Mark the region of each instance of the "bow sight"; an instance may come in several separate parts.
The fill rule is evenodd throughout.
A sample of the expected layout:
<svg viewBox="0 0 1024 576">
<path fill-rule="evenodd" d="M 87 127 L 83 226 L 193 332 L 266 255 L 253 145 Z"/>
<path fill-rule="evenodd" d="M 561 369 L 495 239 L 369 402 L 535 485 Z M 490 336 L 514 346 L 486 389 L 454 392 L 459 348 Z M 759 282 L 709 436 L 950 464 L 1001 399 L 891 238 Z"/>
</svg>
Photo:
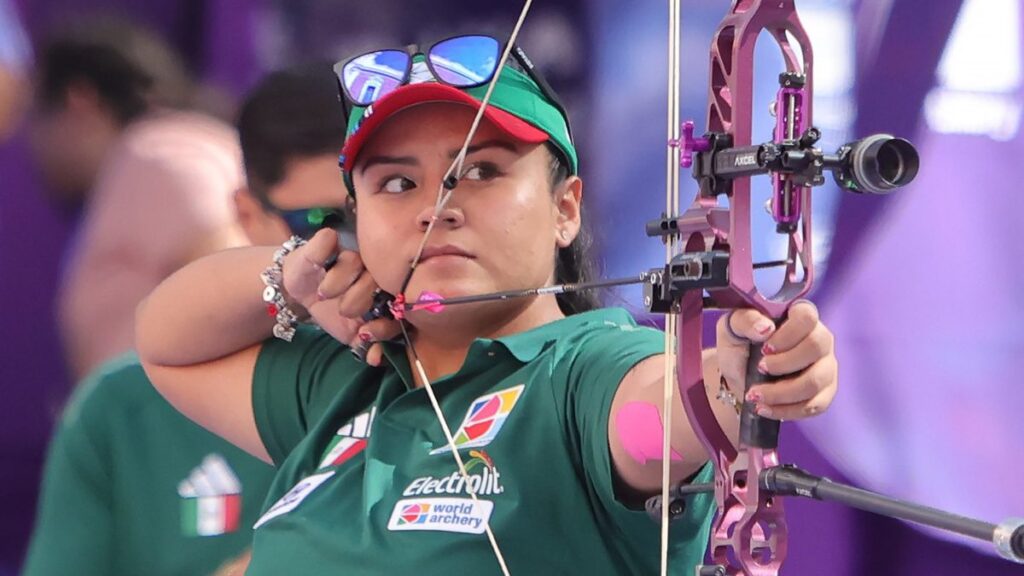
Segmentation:
<svg viewBox="0 0 1024 576">
<path fill-rule="evenodd" d="M 793 72 L 779 74 L 780 88 L 770 110 L 776 121 L 773 140 L 759 145 L 735 146 L 733 133 L 712 131 L 695 138 L 693 121 L 683 123 L 681 138 L 670 140 L 669 145 L 680 148 L 680 166 L 691 169 L 700 188 L 695 206 L 679 217 L 663 217 L 646 225 L 648 236 L 677 236 L 685 241 L 688 234 L 713 231 L 722 245 L 727 245 L 730 226 L 729 210 L 705 205 L 701 200 L 713 200 L 722 195 L 732 198 L 734 180 L 759 175 L 771 175 L 774 192 L 766 207 L 781 234 L 798 235 L 805 204 L 804 194 L 825 182 L 824 171 L 831 171 L 836 182 L 844 190 L 861 194 L 887 194 L 912 182 L 919 170 L 919 155 L 910 141 L 887 134 L 875 134 L 840 146 L 834 154 L 826 154 L 816 146 L 822 133 L 810 124 L 809 92 L 805 75 Z M 650 312 L 663 313 L 672 311 L 672 305 L 685 290 L 729 287 L 728 250 L 714 249 L 681 254 L 663 270 L 651 270 L 645 293 L 645 304 Z M 752 269 L 785 266 L 793 272 L 799 264 L 809 271 L 809 262 L 798 262 L 792 257 L 783 260 L 750 264 Z M 790 286 L 772 299 L 808 291 L 809 279 Z M 809 237 L 810 226 L 807 220 L 804 237 Z M 708 300 L 705 305 L 713 308 L 715 302 Z"/>
<path fill-rule="evenodd" d="M 774 141 L 754 146 L 734 147 L 732 136 L 727 133 L 709 133 L 699 138 L 693 138 L 693 122 L 687 122 L 683 128 L 681 163 L 683 167 L 693 166 L 693 176 L 699 182 L 701 196 L 732 195 L 732 179 L 772 173 L 781 183 L 769 206 L 781 234 L 795 231 L 800 214 L 799 198 L 793 195 L 794 189 L 824 184 L 824 170 L 831 170 L 837 184 L 845 190 L 857 193 L 886 194 L 913 181 L 919 169 L 919 157 L 915 148 L 909 141 L 886 134 L 877 134 L 840 146 L 835 154 L 825 154 L 815 146 L 822 136 L 814 126 L 806 126 L 806 113 L 803 107 L 805 79 L 801 74 L 787 72 L 779 75 L 780 90 L 771 110 L 777 121 Z"/>
<path fill-rule="evenodd" d="M 728 135 L 710 134 L 698 140 L 692 139 L 692 125 L 686 125 L 686 146 L 692 152 L 702 141 L 706 142 L 706 152 L 699 155 L 700 160 L 694 168 L 694 176 L 700 182 L 703 194 L 729 194 L 728 185 L 732 178 L 772 173 L 785 174 L 796 185 L 820 185 L 824 183 L 823 171 L 832 171 L 836 183 L 845 190 L 857 193 L 886 194 L 910 183 L 917 174 L 919 163 L 917 151 L 909 141 L 886 134 L 876 134 L 840 146 L 835 154 L 826 154 L 814 147 L 821 135 L 817 128 L 808 128 L 797 140 L 767 143 L 752 147 L 732 148 Z"/>
</svg>

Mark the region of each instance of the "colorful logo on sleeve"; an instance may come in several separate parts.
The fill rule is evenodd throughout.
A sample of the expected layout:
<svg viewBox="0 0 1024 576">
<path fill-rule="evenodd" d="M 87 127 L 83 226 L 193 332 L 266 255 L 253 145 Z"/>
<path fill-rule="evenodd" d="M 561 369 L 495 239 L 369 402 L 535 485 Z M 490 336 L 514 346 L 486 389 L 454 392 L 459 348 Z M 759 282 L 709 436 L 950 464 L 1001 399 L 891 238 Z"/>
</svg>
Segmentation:
<svg viewBox="0 0 1024 576">
<path fill-rule="evenodd" d="M 322 455 L 318 468 L 335 467 L 344 463 L 363 451 L 367 445 L 376 411 L 375 406 L 368 411 L 358 415 L 348 423 L 339 428 L 336 434 Z"/>
<path fill-rule="evenodd" d="M 183 533 L 187 536 L 215 536 L 236 531 L 239 526 L 242 502 L 242 488 L 241 483 L 224 458 L 217 454 L 210 454 L 203 459 L 200 465 L 193 469 L 188 477 L 179 483 L 178 492 L 182 500 L 181 522 Z"/>
<path fill-rule="evenodd" d="M 458 450 L 485 446 L 491 443 L 495 438 L 518 401 L 525 385 L 519 385 L 514 387 L 482 396 L 472 402 L 462 423 L 453 436 L 455 445 Z M 448 444 L 430 451 L 432 455 L 447 453 L 451 451 Z"/>
</svg>

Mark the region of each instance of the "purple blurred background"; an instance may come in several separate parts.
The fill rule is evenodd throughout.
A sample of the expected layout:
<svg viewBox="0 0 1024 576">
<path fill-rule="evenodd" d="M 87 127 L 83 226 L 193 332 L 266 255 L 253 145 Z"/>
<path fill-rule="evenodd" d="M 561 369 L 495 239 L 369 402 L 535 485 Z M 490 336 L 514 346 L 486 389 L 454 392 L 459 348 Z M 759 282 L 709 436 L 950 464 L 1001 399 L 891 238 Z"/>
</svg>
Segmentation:
<svg viewBox="0 0 1024 576">
<path fill-rule="evenodd" d="M 1024 145 L 1018 130 L 1022 97 L 1021 0 L 797 0 L 816 49 L 817 78 L 816 123 L 826 131 L 825 147 L 873 132 L 889 132 L 914 139 L 922 153 L 922 171 L 914 185 L 890 197 L 861 198 L 824 188 L 816 198 L 816 248 L 823 274 L 815 298 L 838 339 L 843 389 L 832 411 L 810 423 L 785 427 L 782 455 L 809 470 L 990 521 L 1024 513 L 1024 420 L 1010 411 L 1024 404 L 1024 391 L 1017 387 L 1024 363 L 1023 271 L 1011 263 L 1024 261 L 1023 202 L 1013 186 Z M 643 222 L 661 212 L 664 181 L 665 3 L 648 0 L 544 0 L 536 2 L 520 42 L 563 96 L 575 120 L 593 225 L 603 245 L 602 265 L 609 276 L 657 266 L 662 247 L 642 234 Z M 359 50 L 481 29 L 505 36 L 521 4 L 507 1 L 476 2 L 375 0 L 371 12 L 362 1 L 272 0 L 13 0 L 32 40 L 61 21 L 102 10 L 127 15 L 159 30 L 186 56 L 194 71 L 212 87 L 236 99 L 265 71 L 314 57 L 336 59 Z M 74 218 L 55 213 L 42 199 L 23 133 L 0 147 L 0 290 L 6 328 L 0 352 L 0 576 L 16 573 L 30 529 L 43 455 L 53 421 L 71 386 L 60 358 L 52 307 L 65 249 L 75 227 Z M 988 575 L 1021 574 L 1024 570 L 969 547 L 898 523 L 821 502 L 788 502 L 791 542 L 786 574 L 951 576 L 969 571 Z M 686 0 L 683 13 L 684 117 L 694 117 L 702 129 L 708 41 L 730 3 L 725 0 Z M 779 58 L 769 49 L 758 50 L 758 97 L 769 101 Z M 637 303 L 637 294 L 624 290 L 614 303 Z"/>
</svg>

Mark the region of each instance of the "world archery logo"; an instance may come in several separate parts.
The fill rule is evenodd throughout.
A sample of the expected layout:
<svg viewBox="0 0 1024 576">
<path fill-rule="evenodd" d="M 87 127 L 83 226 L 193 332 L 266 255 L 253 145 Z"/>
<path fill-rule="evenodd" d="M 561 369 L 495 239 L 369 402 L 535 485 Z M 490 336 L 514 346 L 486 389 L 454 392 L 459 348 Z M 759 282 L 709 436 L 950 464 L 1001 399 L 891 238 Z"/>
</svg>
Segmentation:
<svg viewBox="0 0 1024 576">
<path fill-rule="evenodd" d="M 366 448 L 376 411 L 374 406 L 370 411 L 362 413 L 354 418 L 348 423 L 339 428 L 336 434 L 322 455 L 320 463 L 318 468 L 335 467 L 344 463 L 359 454 Z"/>
<path fill-rule="evenodd" d="M 514 387 L 482 396 L 473 401 L 461 425 L 453 436 L 455 445 L 458 450 L 485 446 L 494 440 L 503 425 L 520 398 L 525 385 L 519 385 Z M 451 450 L 448 444 L 430 451 L 431 455 L 446 453 Z"/>
<path fill-rule="evenodd" d="M 429 518 L 431 504 L 425 503 L 414 503 L 402 507 L 398 520 L 398 525 L 403 526 L 409 524 L 424 524 Z"/>
<path fill-rule="evenodd" d="M 493 503 L 486 500 L 475 500 L 464 498 L 424 498 L 420 499 L 405 499 L 397 502 L 388 524 L 389 531 L 432 531 L 471 534 L 482 534 L 485 530 L 493 509 Z"/>
</svg>

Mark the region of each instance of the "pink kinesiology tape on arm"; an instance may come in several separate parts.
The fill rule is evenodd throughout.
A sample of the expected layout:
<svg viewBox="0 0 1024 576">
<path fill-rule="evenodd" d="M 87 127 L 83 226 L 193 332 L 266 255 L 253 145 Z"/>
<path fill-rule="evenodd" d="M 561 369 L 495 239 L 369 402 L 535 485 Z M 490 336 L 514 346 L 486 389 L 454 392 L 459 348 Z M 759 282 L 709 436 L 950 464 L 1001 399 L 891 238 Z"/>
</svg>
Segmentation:
<svg viewBox="0 0 1024 576">
<path fill-rule="evenodd" d="M 627 452 L 637 463 L 644 465 L 651 460 L 658 461 L 662 459 L 664 429 L 660 409 L 652 403 L 644 402 L 629 402 L 622 407 L 615 416 L 616 429 L 623 447 Z M 682 461 L 682 456 L 672 448 L 671 453 L 671 461 Z"/>
</svg>

